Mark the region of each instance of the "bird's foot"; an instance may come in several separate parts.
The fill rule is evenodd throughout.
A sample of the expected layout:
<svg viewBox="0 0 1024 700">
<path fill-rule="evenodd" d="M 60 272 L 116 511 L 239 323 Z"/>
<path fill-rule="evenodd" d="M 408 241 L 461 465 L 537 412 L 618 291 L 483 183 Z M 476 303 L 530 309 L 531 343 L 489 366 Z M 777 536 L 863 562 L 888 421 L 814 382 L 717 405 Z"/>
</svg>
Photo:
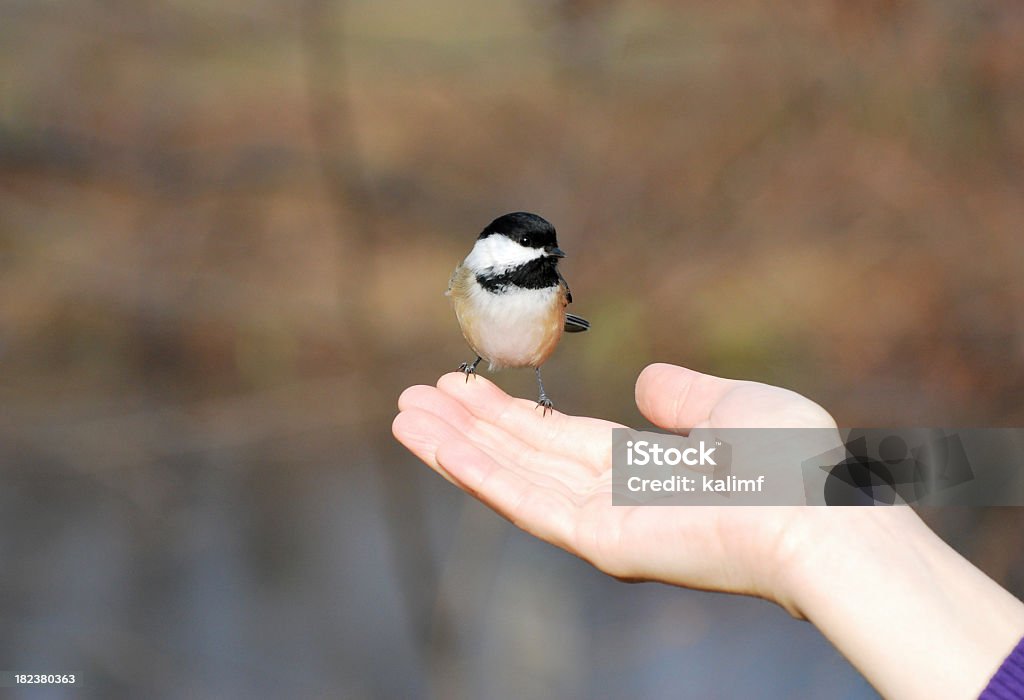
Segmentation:
<svg viewBox="0 0 1024 700">
<path fill-rule="evenodd" d="M 539 398 L 538 397 L 537 407 L 543 408 L 542 416 L 546 416 L 549 412 L 553 412 L 553 404 L 546 394 L 542 380 L 540 366 L 535 367 L 535 374 L 538 386 Z"/>
<path fill-rule="evenodd" d="M 542 415 L 545 416 L 550 412 L 553 413 L 553 403 L 547 396 L 542 394 L 539 398 L 537 404 L 536 408 L 543 408 Z"/>
<path fill-rule="evenodd" d="M 460 364 L 458 371 L 463 372 L 466 376 L 466 382 L 468 383 L 469 378 L 471 375 L 475 376 L 477 366 L 483 358 L 477 357 L 477 359 L 471 363 L 465 362 Z"/>
</svg>

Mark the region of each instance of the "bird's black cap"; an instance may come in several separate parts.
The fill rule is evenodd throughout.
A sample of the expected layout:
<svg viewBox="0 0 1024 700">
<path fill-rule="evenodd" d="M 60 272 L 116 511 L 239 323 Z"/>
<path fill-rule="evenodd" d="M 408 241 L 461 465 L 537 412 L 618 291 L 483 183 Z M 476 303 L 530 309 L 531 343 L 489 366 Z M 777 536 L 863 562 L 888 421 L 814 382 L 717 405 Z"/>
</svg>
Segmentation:
<svg viewBox="0 0 1024 700">
<path fill-rule="evenodd" d="M 502 235 L 533 248 L 557 248 L 556 232 L 554 227 L 546 220 L 538 215 L 526 212 L 512 212 L 499 217 L 493 221 L 480 233 L 479 240 L 492 235 Z"/>
</svg>

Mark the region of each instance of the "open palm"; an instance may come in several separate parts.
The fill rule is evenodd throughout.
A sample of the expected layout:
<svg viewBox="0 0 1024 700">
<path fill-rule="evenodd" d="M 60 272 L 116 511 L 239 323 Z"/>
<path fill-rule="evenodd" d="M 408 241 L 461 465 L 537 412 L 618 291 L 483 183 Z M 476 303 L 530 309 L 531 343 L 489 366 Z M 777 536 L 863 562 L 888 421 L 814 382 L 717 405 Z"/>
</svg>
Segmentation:
<svg viewBox="0 0 1024 700">
<path fill-rule="evenodd" d="M 612 506 L 612 429 L 623 426 L 595 418 L 571 416 L 557 412 L 544 416 L 531 401 L 510 397 L 485 378 L 453 373 L 442 376 L 436 386 L 412 386 L 401 395 L 393 435 L 430 467 L 526 531 L 583 558 L 609 574 L 630 580 L 656 580 L 685 586 L 759 595 L 789 606 L 779 572 L 786 558 L 789 527 L 802 509 L 786 508 Z M 685 431 L 697 427 L 834 427 L 832 417 L 816 404 L 794 392 L 763 384 L 718 378 L 671 365 L 657 364 L 645 368 L 636 384 L 636 401 L 643 415 L 662 428 Z"/>
</svg>

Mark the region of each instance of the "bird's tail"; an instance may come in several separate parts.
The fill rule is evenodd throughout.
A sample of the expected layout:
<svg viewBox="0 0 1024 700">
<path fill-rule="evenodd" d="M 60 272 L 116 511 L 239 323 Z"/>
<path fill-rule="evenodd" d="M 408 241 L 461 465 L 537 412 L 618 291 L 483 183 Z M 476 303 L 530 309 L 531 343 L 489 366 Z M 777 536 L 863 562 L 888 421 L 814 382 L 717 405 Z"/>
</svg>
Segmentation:
<svg viewBox="0 0 1024 700">
<path fill-rule="evenodd" d="M 590 323 L 585 319 L 576 315 L 567 313 L 565 318 L 564 331 L 570 333 L 587 331 L 590 327 Z"/>
</svg>

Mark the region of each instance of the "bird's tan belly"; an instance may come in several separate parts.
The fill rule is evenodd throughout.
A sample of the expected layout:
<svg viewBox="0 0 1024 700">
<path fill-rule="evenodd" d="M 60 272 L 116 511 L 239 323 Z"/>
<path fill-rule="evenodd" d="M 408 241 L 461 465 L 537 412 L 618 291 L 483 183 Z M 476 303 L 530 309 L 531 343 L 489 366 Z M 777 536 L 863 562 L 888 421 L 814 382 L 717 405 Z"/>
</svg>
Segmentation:
<svg viewBox="0 0 1024 700">
<path fill-rule="evenodd" d="M 560 340 L 564 326 L 564 299 L 559 288 L 539 290 L 517 290 L 504 294 L 493 294 L 480 289 L 455 303 L 455 309 L 465 338 L 477 354 L 487 360 L 493 369 L 508 367 L 537 367 L 544 363 L 554 350 Z"/>
</svg>

